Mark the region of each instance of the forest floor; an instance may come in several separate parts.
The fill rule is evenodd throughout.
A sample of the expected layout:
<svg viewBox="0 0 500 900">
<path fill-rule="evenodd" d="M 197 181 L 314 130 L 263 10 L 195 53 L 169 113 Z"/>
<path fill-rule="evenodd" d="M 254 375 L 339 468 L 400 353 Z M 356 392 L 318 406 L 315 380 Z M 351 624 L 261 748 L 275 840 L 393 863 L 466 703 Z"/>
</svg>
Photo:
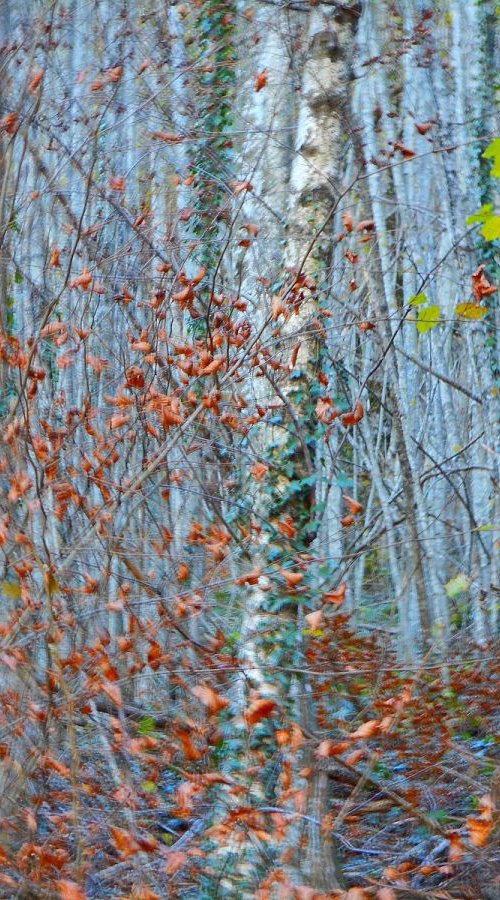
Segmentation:
<svg viewBox="0 0 500 900">
<path fill-rule="evenodd" d="M 405 705 L 393 734 L 361 737 L 354 752 L 317 758 L 329 774 L 331 812 L 322 827 L 333 829 L 346 884 L 345 894 L 297 893 L 297 898 L 345 897 L 351 900 L 429 897 L 444 900 L 500 900 L 500 829 L 497 824 L 500 799 L 498 658 L 491 649 L 460 665 L 444 681 L 434 670 Z M 55 760 L 48 751 L 32 778 L 25 806 L 18 808 L 8 825 L 10 849 L 1 857 L 0 896 L 32 898 L 129 898 L 139 900 L 180 896 L 194 900 L 249 895 L 237 885 L 228 888 L 211 842 L 210 829 L 221 783 L 205 773 L 224 768 L 219 746 L 217 758 L 188 763 L 176 746 L 174 732 L 154 711 L 106 708 L 79 720 L 75 729 L 78 758 L 77 773 L 68 741 L 66 753 Z M 336 719 L 330 735 L 337 736 L 353 727 L 347 720 Z M 280 803 L 276 777 L 268 798 L 271 809 Z M 382 690 L 369 710 L 375 716 L 386 701 Z M 200 791 L 200 772 L 213 783 Z M 244 815 L 236 827 L 246 828 Z"/>
</svg>

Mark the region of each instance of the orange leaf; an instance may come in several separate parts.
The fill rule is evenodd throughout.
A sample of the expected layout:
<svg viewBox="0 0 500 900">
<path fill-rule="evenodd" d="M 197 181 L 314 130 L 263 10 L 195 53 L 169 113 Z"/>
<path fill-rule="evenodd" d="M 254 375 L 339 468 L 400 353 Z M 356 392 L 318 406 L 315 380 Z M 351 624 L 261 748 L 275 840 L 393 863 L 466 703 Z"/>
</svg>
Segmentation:
<svg viewBox="0 0 500 900">
<path fill-rule="evenodd" d="M 380 720 L 379 727 L 379 732 L 383 734 L 387 733 L 392 725 L 393 721 L 394 721 L 394 717 L 390 715 L 384 717 Z"/>
<path fill-rule="evenodd" d="M 247 223 L 241 226 L 241 227 L 247 230 L 248 234 L 252 237 L 256 237 L 259 233 L 260 229 L 259 226 L 254 223 Z"/>
<path fill-rule="evenodd" d="M 330 750 L 334 743 L 330 740 L 326 739 L 321 742 L 316 749 L 315 754 L 316 758 L 326 758 L 330 756 Z"/>
<path fill-rule="evenodd" d="M 118 429 L 122 427 L 130 422 L 130 415 L 126 414 L 118 414 L 111 417 L 108 424 L 110 430 L 114 430 Z"/>
<path fill-rule="evenodd" d="M 138 843 L 131 833 L 117 827 L 111 825 L 110 830 L 112 836 L 114 845 L 123 857 L 127 858 L 139 852 L 140 848 Z"/>
<path fill-rule="evenodd" d="M 406 146 L 400 141 L 396 141 L 394 144 L 394 149 L 402 153 L 403 156 L 408 159 L 415 156 L 415 152 Z"/>
<path fill-rule="evenodd" d="M 346 582 L 342 582 L 336 590 L 327 592 L 324 595 L 324 599 L 337 605 L 341 605 L 344 601 L 346 595 L 347 587 Z"/>
<path fill-rule="evenodd" d="M 359 232 L 368 231 L 372 231 L 375 226 L 374 219 L 367 219 L 359 222 L 357 226 L 357 231 Z"/>
<path fill-rule="evenodd" d="M 269 468 L 269 466 L 261 462 L 257 462 L 252 466 L 251 471 L 252 473 L 258 481 L 262 481 L 263 478 L 267 472 Z"/>
<path fill-rule="evenodd" d="M 178 135 L 167 133 L 162 131 L 152 132 L 152 137 L 156 138 L 163 141 L 167 143 L 178 143 L 183 141 L 184 137 Z"/>
<path fill-rule="evenodd" d="M 464 847 L 460 836 L 457 832 L 453 832 L 448 834 L 449 844 L 448 854 L 448 858 L 450 862 L 456 862 L 460 860 L 464 853 Z"/>
<path fill-rule="evenodd" d="M 117 684 L 110 683 L 106 683 L 103 687 L 103 691 L 107 694 L 114 704 L 120 709 L 123 705 L 123 701 L 120 688 Z"/>
<path fill-rule="evenodd" d="M 64 879 L 56 882 L 61 900 L 86 900 L 87 895 L 84 891 L 76 882 Z"/>
<path fill-rule="evenodd" d="M 243 586 L 247 584 L 250 585 L 256 585 L 262 573 L 262 567 L 256 567 L 255 569 L 235 579 L 235 584 Z"/>
<path fill-rule="evenodd" d="M 343 219 L 343 224 L 347 232 L 352 232 L 353 228 L 353 219 L 352 215 L 349 211 L 344 214 Z"/>
<path fill-rule="evenodd" d="M 426 122 L 422 123 L 415 123 L 415 127 L 419 134 L 424 135 L 432 128 L 433 123 L 431 122 Z"/>
<path fill-rule="evenodd" d="M 115 176 L 110 179 L 109 184 L 112 189 L 121 192 L 125 190 L 126 186 L 126 182 L 124 176 Z"/>
<path fill-rule="evenodd" d="M 362 759 L 366 756 L 366 749 L 360 749 L 355 751 L 345 758 L 346 764 L 350 766 L 354 766 Z"/>
<path fill-rule="evenodd" d="M 17 113 L 12 112 L 3 117 L 0 121 L 0 127 L 8 134 L 15 134 L 17 130 L 19 121 L 19 117 Z"/>
<path fill-rule="evenodd" d="M 292 732 L 291 747 L 292 751 L 296 752 L 303 744 L 305 739 L 301 729 L 296 723 L 292 723 Z"/>
<path fill-rule="evenodd" d="M 364 509 L 363 505 L 353 498 L 348 495 L 343 495 L 344 500 L 348 506 L 351 513 L 354 515 L 361 513 Z"/>
<path fill-rule="evenodd" d="M 286 515 L 283 519 L 277 521 L 279 531 L 287 537 L 291 539 L 295 538 L 296 532 L 296 528 L 290 515 Z"/>
<path fill-rule="evenodd" d="M 35 92 L 40 85 L 43 79 L 44 75 L 43 71 L 39 71 L 34 73 L 32 77 L 28 87 L 31 92 Z"/>
<path fill-rule="evenodd" d="M 356 404 L 355 409 L 351 412 L 346 413 L 341 416 L 342 423 L 346 426 L 350 426 L 356 424 L 361 421 L 364 415 L 364 410 L 360 400 L 358 400 Z"/>
<path fill-rule="evenodd" d="M 369 738 L 375 735 L 379 730 L 379 720 L 371 720 L 364 723 L 354 732 L 350 736 L 351 739 Z"/>
<path fill-rule="evenodd" d="M 164 870 L 168 875 L 172 875 L 179 871 L 185 864 L 188 858 L 186 853 L 182 852 L 183 851 L 170 850 L 167 857 L 167 861 L 165 865 Z"/>
<path fill-rule="evenodd" d="M 299 572 L 293 572 L 282 569 L 281 571 L 284 578 L 286 582 L 288 587 L 296 587 L 302 582 L 304 578 L 304 574 Z"/>
<path fill-rule="evenodd" d="M 399 869 L 392 866 L 388 866 L 383 871 L 384 877 L 389 880 L 394 881 L 398 880 L 400 873 Z"/>
<path fill-rule="evenodd" d="M 178 580 L 182 582 L 186 581 L 190 573 L 190 569 L 187 563 L 183 562 L 179 565 L 177 576 Z"/>
<path fill-rule="evenodd" d="M 265 718 L 269 718 L 273 713 L 276 708 L 276 701 L 269 698 L 260 698 L 253 702 L 245 713 L 245 719 L 249 725 L 253 725 Z"/>
<path fill-rule="evenodd" d="M 498 290 L 498 287 L 491 284 L 484 273 L 486 266 L 487 265 L 483 264 L 472 274 L 471 278 L 473 283 L 473 292 L 477 303 L 480 303 L 483 297 L 489 296 Z"/>
<path fill-rule="evenodd" d="M 229 185 L 232 189 L 235 195 L 237 196 L 242 193 L 246 191 L 250 192 L 253 191 L 253 184 L 249 181 L 243 181 L 241 182 L 235 181 L 229 183 Z"/>
<path fill-rule="evenodd" d="M 479 803 L 479 807 L 481 811 L 481 818 L 487 821 L 492 821 L 495 810 L 495 804 L 491 794 L 485 794 L 480 798 Z"/>
<path fill-rule="evenodd" d="M 268 79 L 267 71 L 263 70 L 262 72 L 258 74 L 255 78 L 255 91 L 258 92 L 266 86 Z"/>
<path fill-rule="evenodd" d="M 199 685 L 192 688 L 192 692 L 208 710 L 210 714 L 216 714 L 229 705 L 229 700 L 224 698 L 208 685 Z"/>
<path fill-rule="evenodd" d="M 305 619 L 312 630 L 313 629 L 317 629 L 320 625 L 321 621 L 323 617 L 323 611 L 320 609 L 305 615 Z"/>
<path fill-rule="evenodd" d="M 149 353 L 151 349 L 151 345 L 150 342 L 143 340 L 138 340 L 136 341 L 132 341 L 131 346 L 132 350 L 145 353 Z"/>
<path fill-rule="evenodd" d="M 290 732 L 284 729 L 279 729 L 275 731 L 275 736 L 277 744 L 280 748 L 289 744 L 291 739 Z"/>
<path fill-rule="evenodd" d="M 355 517 L 351 514 L 349 514 L 343 517 L 342 517 L 340 521 L 342 526 L 347 528 L 348 527 L 352 526 L 355 522 Z"/>
<path fill-rule="evenodd" d="M 467 818 L 466 823 L 470 839 L 473 845 L 477 847 L 483 847 L 487 842 L 490 834 L 494 827 L 493 821 L 489 821 L 481 817 L 471 817 L 473 816 Z"/>
<path fill-rule="evenodd" d="M 50 265 L 53 267 L 59 267 L 61 266 L 60 259 L 60 253 L 59 248 L 55 247 L 52 252 L 50 261 Z"/>
<path fill-rule="evenodd" d="M 85 289 L 89 288 L 93 280 L 91 275 L 87 266 L 85 266 L 82 274 L 73 280 L 70 284 L 70 288 L 79 287 Z"/>
<path fill-rule="evenodd" d="M 107 70 L 106 74 L 108 83 L 117 83 L 121 80 L 123 73 L 123 66 L 117 66 Z"/>
<path fill-rule="evenodd" d="M 193 278 L 189 279 L 192 285 L 199 285 L 206 275 L 207 274 L 207 270 L 206 266 L 201 266 L 201 267 Z"/>
</svg>

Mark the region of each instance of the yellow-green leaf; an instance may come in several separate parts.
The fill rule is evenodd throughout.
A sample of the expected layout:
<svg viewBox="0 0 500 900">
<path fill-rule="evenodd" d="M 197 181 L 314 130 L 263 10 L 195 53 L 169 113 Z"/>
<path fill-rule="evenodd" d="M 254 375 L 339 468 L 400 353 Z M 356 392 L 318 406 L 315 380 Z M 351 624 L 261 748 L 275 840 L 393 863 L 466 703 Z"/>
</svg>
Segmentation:
<svg viewBox="0 0 500 900">
<path fill-rule="evenodd" d="M 156 792 L 157 788 L 157 784 L 153 781 L 149 780 L 147 780 L 142 783 L 142 787 L 144 791 L 148 793 L 152 793 Z"/>
<path fill-rule="evenodd" d="M 483 223 L 487 221 L 493 214 L 493 204 L 484 204 L 477 213 L 470 215 L 466 220 L 468 225 L 479 223 Z"/>
<path fill-rule="evenodd" d="M 490 241 L 500 239 L 500 215 L 496 215 L 493 211 L 493 204 L 484 204 L 478 212 L 468 217 L 467 222 L 470 225 L 478 223 L 482 224 L 480 232 L 485 239 Z"/>
<path fill-rule="evenodd" d="M 486 149 L 483 154 L 483 158 L 488 159 L 493 159 L 493 166 L 490 173 L 492 176 L 500 178 L 500 138 L 495 138 Z"/>
<path fill-rule="evenodd" d="M 430 305 L 419 310 L 417 322 L 417 330 L 422 334 L 427 332 L 439 324 L 440 316 L 440 307 L 437 305 Z"/>
<path fill-rule="evenodd" d="M 1 589 L 4 596 L 9 598 L 16 599 L 21 597 L 21 588 L 19 582 L 2 581 L 1 585 Z"/>
<path fill-rule="evenodd" d="M 490 241 L 500 239 L 500 216 L 496 215 L 491 215 L 485 222 L 480 230 L 484 238 Z"/>
<path fill-rule="evenodd" d="M 411 297 L 409 301 L 409 305 L 414 306 L 421 306 L 427 302 L 427 295 L 424 293 L 420 293 Z"/>
<path fill-rule="evenodd" d="M 457 315 L 470 320 L 478 320 L 486 316 L 489 311 L 488 307 L 478 306 L 475 303 L 465 302 L 456 306 L 455 312 L 456 310 Z"/>
<path fill-rule="evenodd" d="M 448 581 L 445 586 L 445 589 L 448 596 L 453 599 L 463 593 L 468 589 L 470 582 L 469 578 L 464 573 L 460 573 Z"/>
</svg>

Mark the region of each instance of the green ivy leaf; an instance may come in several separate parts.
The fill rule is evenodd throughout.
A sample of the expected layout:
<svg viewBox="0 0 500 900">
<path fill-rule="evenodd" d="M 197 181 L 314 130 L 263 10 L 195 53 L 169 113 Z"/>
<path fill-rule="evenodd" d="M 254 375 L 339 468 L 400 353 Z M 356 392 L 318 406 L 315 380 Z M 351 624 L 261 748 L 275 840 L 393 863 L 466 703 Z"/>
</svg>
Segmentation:
<svg viewBox="0 0 500 900">
<path fill-rule="evenodd" d="M 440 318 L 440 307 L 437 305 L 431 305 L 421 309 L 418 314 L 417 327 L 419 333 L 424 334 L 438 325 Z"/>
</svg>

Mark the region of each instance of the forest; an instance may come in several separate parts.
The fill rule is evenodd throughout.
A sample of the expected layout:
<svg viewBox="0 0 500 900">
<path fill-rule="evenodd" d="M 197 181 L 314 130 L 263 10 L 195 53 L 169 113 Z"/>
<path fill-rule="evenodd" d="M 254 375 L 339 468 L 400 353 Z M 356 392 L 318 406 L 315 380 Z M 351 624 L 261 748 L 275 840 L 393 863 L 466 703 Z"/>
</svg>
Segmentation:
<svg viewBox="0 0 500 900">
<path fill-rule="evenodd" d="M 500 587 L 500 2 L 491 0 L 0 0 L 0 898 L 29 900 L 371 900 L 500 900 L 499 611 Z"/>
</svg>

